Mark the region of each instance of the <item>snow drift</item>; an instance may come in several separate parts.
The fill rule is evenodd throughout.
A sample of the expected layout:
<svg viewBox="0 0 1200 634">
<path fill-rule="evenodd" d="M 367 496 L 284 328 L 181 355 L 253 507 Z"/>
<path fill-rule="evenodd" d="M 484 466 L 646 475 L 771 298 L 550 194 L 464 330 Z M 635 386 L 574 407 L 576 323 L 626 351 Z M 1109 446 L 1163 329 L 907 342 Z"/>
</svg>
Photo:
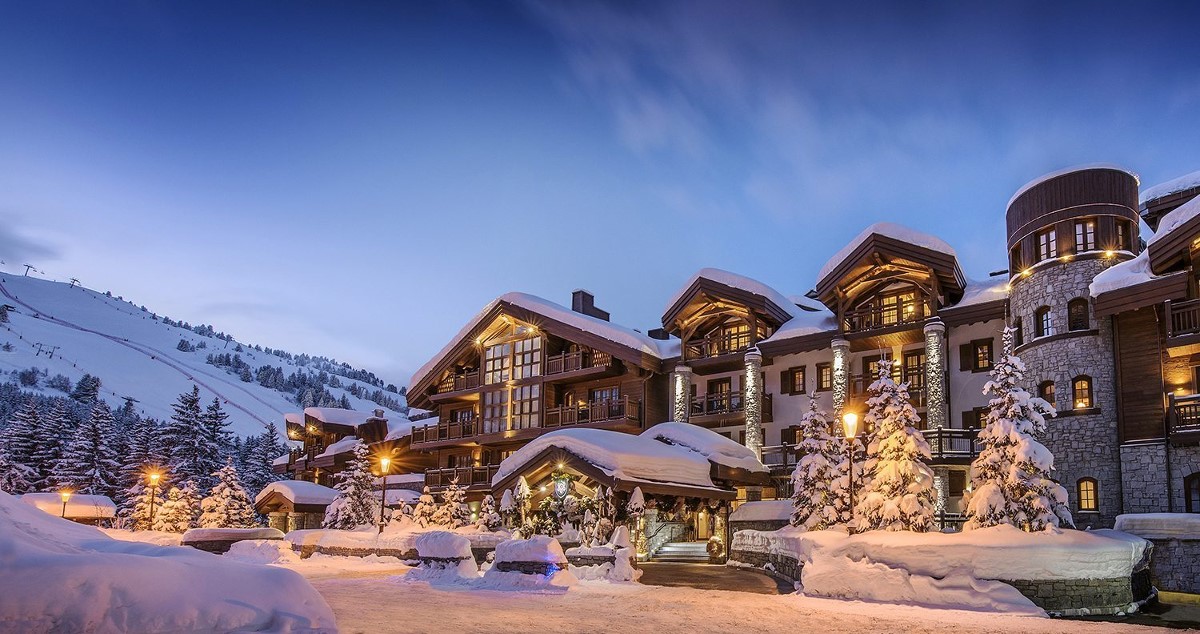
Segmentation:
<svg viewBox="0 0 1200 634">
<path fill-rule="evenodd" d="M 125 631 L 148 632 L 210 631 L 334 631 L 334 615 L 326 602 L 304 578 L 293 571 L 237 562 L 193 549 L 114 540 L 99 530 L 53 517 L 0 492 L 0 602 L 0 614 L 5 615 L 0 630 L 26 632 L 53 631 Z"/>
</svg>

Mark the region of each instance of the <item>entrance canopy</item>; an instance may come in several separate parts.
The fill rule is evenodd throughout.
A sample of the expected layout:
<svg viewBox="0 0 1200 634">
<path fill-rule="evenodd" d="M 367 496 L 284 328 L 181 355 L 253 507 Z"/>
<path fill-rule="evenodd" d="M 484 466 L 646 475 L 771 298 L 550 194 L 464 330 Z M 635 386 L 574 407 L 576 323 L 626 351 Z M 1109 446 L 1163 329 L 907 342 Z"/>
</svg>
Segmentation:
<svg viewBox="0 0 1200 634">
<path fill-rule="evenodd" d="M 729 500 L 736 498 L 737 485 L 762 485 L 770 482 L 770 473 L 749 449 L 712 431 L 684 423 L 669 422 L 654 426 L 639 435 L 596 429 L 567 429 L 538 437 L 503 461 L 492 481 L 492 490 L 498 492 L 514 487 L 522 475 L 533 487 L 547 480 L 556 472 L 574 472 L 612 490 L 628 492 L 639 486 L 644 493 Z"/>
</svg>

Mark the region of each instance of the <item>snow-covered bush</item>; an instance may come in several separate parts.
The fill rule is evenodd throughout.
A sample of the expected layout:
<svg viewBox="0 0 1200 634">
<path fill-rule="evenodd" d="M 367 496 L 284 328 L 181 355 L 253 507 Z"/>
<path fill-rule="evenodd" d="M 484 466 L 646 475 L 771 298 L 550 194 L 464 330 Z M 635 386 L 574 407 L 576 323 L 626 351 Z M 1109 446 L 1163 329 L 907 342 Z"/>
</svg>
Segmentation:
<svg viewBox="0 0 1200 634">
<path fill-rule="evenodd" d="M 255 512 L 247 494 L 240 483 L 236 469 L 231 461 L 212 475 L 218 480 L 208 495 L 201 502 L 202 513 L 199 519 L 199 526 L 205 528 L 251 528 L 257 526 Z"/>
<path fill-rule="evenodd" d="M 197 526 L 201 508 L 201 497 L 194 483 L 189 481 L 177 487 L 171 487 L 159 501 L 160 505 L 153 519 L 153 529 L 166 532 L 181 533 Z"/>
<path fill-rule="evenodd" d="M 841 512 L 846 506 L 845 497 L 837 494 L 831 485 L 839 476 L 839 467 L 843 462 L 838 442 L 830 432 L 831 424 L 826 412 L 818 408 L 816 398 L 810 398 L 809 409 L 800 419 L 798 432 L 799 440 L 797 449 L 801 455 L 792 475 L 793 491 L 792 499 L 794 510 L 789 522 L 794 526 L 800 526 L 812 530 L 822 530 L 846 520 Z"/>
<path fill-rule="evenodd" d="M 459 485 L 456 477 L 446 486 L 442 493 L 442 504 L 437 507 L 431 519 L 432 525 L 453 529 L 464 527 L 470 523 L 470 514 L 469 507 L 465 504 L 466 494 L 465 490 Z"/>
<path fill-rule="evenodd" d="M 491 494 L 487 494 L 482 500 L 476 523 L 477 527 L 483 530 L 494 531 L 499 530 L 503 525 L 503 520 L 497 511 L 495 499 Z"/>
<path fill-rule="evenodd" d="M 417 504 L 414 508 L 412 514 L 412 520 L 419 526 L 423 528 L 434 525 L 434 516 L 437 510 L 437 506 L 431 494 L 428 486 L 424 486 L 420 497 Z"/>
</svg>

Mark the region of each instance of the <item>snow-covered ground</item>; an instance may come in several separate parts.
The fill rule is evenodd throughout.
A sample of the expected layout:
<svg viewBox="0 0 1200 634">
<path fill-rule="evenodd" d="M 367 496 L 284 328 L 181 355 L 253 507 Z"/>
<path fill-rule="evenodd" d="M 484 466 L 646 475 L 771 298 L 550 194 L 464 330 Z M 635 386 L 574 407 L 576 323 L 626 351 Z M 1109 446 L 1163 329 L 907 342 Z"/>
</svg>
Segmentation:
<svg viewBox="0 0 1200 634">
<path fill-rule="evenodd" d="M 166 324 L 132 304 L 82 287 L 0 272 L 0 302 L 17 307 L 10 314 L 10 323 L 0 325 L 0 343 L 12 343 L 12 352 L 0 351 L 0 371 L 8 372 L 36 367 L 46 370 L 50 377 L 61 373 L 75 383 L 85 372 L 102 378 L 101 396 L 115 408 L 128 396 L 136 398 L 142 414 L 161 419 L 169 418 L 175 397 L 199 384 L 204 404 L 216 396 L 222 399 L 230 416 L 230 430 L 240 435 L 261 433 L 263 424 L 274 420 L 282 431 L 283 414 L 301 409 L 281 392 L 247 381 L 205 362 L 208 353 L 235 353 L 236 342 L 230 343 Z M 246 348 L 239 355 L 253 369 L 266 365 L 281 367 L 285 376 L 301 369 L 285 359 Z M 336 388 L 327 388 L 338 399 L 345 393 L 353 409 L 369 412 L 380 406 Z M 176 348 L 181 339 L 207 346 L 187 353 Z M 63 395 L 42 385 L 41 390 L 48 395 Z M 50 346 L 57 346 L 52 360 L 49 356 Z M 43 344 L 43 351 L 38 355 L 38 343 Z M 399 414 L 386 411 L 389 419 Z"/>
<path fill-rule="evenodd" d="M 401 622 L 406 633 L 451 632 L 527 633 L 549 629 L 574 632 L 688 632 L 692 634 L 739 632 L 819 632 L 823 634 L 886 632 L 975 634 L 1000 632 L 1093 634 L 1154 631 L 1127 625 L 1054 620 L 1041 618 L 934 609 L 810 598 L 797 595 L 776 596 L 736 592 L 584 581 L 562 593 L 482 590 L 462 587 L 434 587 L 421 583 L 402 582 L 399 578 L 362 577 L 314 579 L 313 584 L 332 605 L 342 632 L 389 631 Z"/>
</svg>

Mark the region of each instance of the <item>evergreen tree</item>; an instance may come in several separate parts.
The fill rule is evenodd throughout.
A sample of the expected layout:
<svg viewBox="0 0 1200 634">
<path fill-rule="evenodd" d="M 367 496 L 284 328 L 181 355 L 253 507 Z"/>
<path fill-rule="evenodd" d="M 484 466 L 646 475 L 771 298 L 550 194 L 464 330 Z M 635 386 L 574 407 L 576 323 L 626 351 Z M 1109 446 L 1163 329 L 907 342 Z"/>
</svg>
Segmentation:
<svg viewBox="0 0 1200 634">
<path fill-rule="evenodd" d="M 930 446 L 917 428 L 920 419 L 909 400 L 906 384 L 897 384 L 891 377 L 891 360 L 884 359 L 879 362 L 878 378 L 869 388 L 872 395 L 868 400 L 869 411 L 864 421 L 873 432 L 867 449 L 866 482 L 856 508 L 860 531 L 872 529 L 926 531 L 933 526 L 935 507 L 932 470 L 925 464 L 931 457 Z"/>
<path fill-rule="evenodd" d="M 514 500 L 514 493 L 513 489 L 507 489 L 503 493 L 499 508 L 499 510 L 504 520 L 506 526 L 511 526 L 514 524 L 516 515 L 516 504 Z"/>
<path fill-rule="evenodd" d="M 9 323 L 9 306 L 0 302 L 0 323 Z"/>
<path fill-rule="evenodd" d="M 288 450 L 282 441 L 277 427 L 274 422 L 269 422 L 263 434 L 255 438 L 251 448 L 247 449 L 243 479 L 249 492 L 255 495 L 269 484 L 283 477 L 273 473 L 272 469 L 273 461 L 280 456 L 286 454 Z"/>
<path fill-rule="evenodd" d="M 423 528 L 434 525 L 433 519 L 438 507 L 431 494 L 428 486 L 425 486 L 419 499 L 417 505 L 413 508 L 412 519 L 417 525 Z"/>
<path fill-rule="evenodd" d="M 594 543 L 607 543 L 615 527 L 616 517 L 616 508 L 611 499 L 611 491 L 602 485 L 598 485 L 595 492 L 593 507 L 595 509 L 596 521 L 593 538 Z"/>
<path fill-rule="evenodd" d="M 201 450 L 202 460 L 205 466 L 212 472 L 220 468 L 232 445 L 232 435 L 228 430 L 228 414 L 223 410 L 219 399 L 215 397 L 200 417 L 200 424 L 203 432 Z"/>
<path fill-rule="evenodd" d="M 122 490 L 121 505 L 126 515 L 132 514 L 132 507 L 138 504 L 149 473 L 154 472 L 162 473 L 167 462 L 161 447 L 160 424 L 152 418 L 136 418 L 124 434 L 125 440 L 118 480 Z"/>
<path fill-rule="evenodd" d="M 442 503 L 436 510 L 433 517 L 434 524 L 452 529 L 463 527 L 470 523 L 470 511 L 465 503 L 466 491 L 458 485 L 458 481 L 456 477 L 446 486 L 442 493 Z"/>
<path fill-rule="evenodd" d="M 523 528 L 529 521 L 528 514 L 530 507 L 530 501 L 532 497 L 532 492 L 530 487 L 524 476 L 520 476 L 516 485 L 514 493 L 519 522 L 519 526 Z"/>
<path fill-rule="evenodd" d="M 496 502 L 494 498 L 491 494 L 487 494 L 482 500 L 476 523 L 476 526 L 482 530 L 493 531 L 499 530 L 503 525 L 503 520 L 497 510 Z"/>
<path fill-rule="evenodd" d="M 626 517 L 627 523 L 632 539 L 632 545 L 637 553 L 640 551 L 639 546 L 643 536 L 643 532 L 641 522 L 646 510 L 644 496 L 639 486 L 635 488 L 629 498 L 626 507 Z"/>
<path fill-rule="evenodd" d="M 4 447 L 7 459 L 12 465 L 20 465 L 25 487 L 19 490 L 5 490 L 14 493 L 24 493 L 34 491 L 37 483 L 41 478 L 35 456 L 39 447 L 39 435 L 42 425 L 41 415 L 38 410 L 36 397 L 29 397 L 23 406 L 11 416 L 6 427 L 0 437 L 0 442 Z"/>
<path fill-rule="evenodd" d="M 967 508 L 964 531 L 1009 523 L 1026 531 L 1041 531 L 1049 527 L 1074 526 L 1068 509 L 1066 490 L 1050 475 L 1054 469 L 1052 453 L 1036 439 L 1046 428 L 1045 416 L 1054 414 L 1053 408 L 1043 399 L 1033 397 L 1020 386 L 1026 370 L 1023 362 L 1013 354 L 1014 329 L 1006 328 L 1002 334 L 1003 354 L 991 371 L 991 380 L 984 386 L 984 393 L 991 396 L 984 426 L 978 435 L 982 450 L 971 466 L 971 490 L 966 496 Z"/>
<path fill-rule="evenodd" d="M 76 424 L 67 401 L 67 399 L 56 399 L 51 410 L 42 420 L 42 425 L 38 432 L 38 445 L 33 458 L 34 464 L 30 466 L 38 470 L 38 480 L 35 486 L 42 491 L 55 491 L 62 485 L 53 477 L 54 470 L 63 456 L 66 440 L 73 436 Z"/>
<path fill-rule="evenodd" d="M 115 497 L 118 489 L 119 466 L 109 445 L 114 435 L 115 422 L 108 406 L 104 401 L 97 401 L 92 410 L 91 416 L 80 424 L 64 448 L 61 459 L 56 463 L 52 471 L 53 478 L 58 486 L 66 486 L 80 493 L 100 495 Z"/>
<path fill-rule="evenodd" d="M 101 382 L 99 378 L 85 373 L 83 377 L 77 382 L 74 389 L 70 395 L 70 398 L 80 403 L 89 405 L 95 403 L 99 397 Z"/>
<path fill-rule="evenodd" d="M 12 461 L 5 443 L 0 442 L 0 491 L 12 494 L 22 494 L 28 492 L 30 488 L 30 480 L 35 474 L 31 468 L 23 464 Z"/>
<path fill-rule="evenodd" d="M 844 506 L 832 485 L 839 477 L 838 466 L 843 462 L 838 443 L 831 433 L 831 423 L 826 413 L 818 408 L 816 398 L 810 398 L 809 410 L 800 419 L 798 432 L 799 440 L 797 449 L 801 455 L 792 475 L 793 493 L 792 500 L 794 508 L 790 524 L 812 530 L 822 530 L 842 521 L 838 506 Z"/>
<path fill-rule="evenodd" d="M 257 526 L 256 515 L 252 504 L 239 479 L 236 469 L 230 462 L 213 474 L 217 481 L 210 491 L 209 495 L 201 501 L 201 515 L 198 522 L 200 527 L 209 528 L 252 528 Z"/>
<path fill-rule="evenodd" d="M 177 487 L 173 487 L 169 489 L 156 512 L 153 523 L 154 530 L 177 533 L 182 533 L 198 525 L 201 505 L 201 498 L 198 490 L 193 482 L 188 481 Z"/>
<path fill-rule="evenodd" d="M 349 530 L 378 523 L 378 504 L 374 497 L 374 475 L 370 472 L 369 449 L 364 441 L 358 440 L 353 447 L 354 457 L 347 464 L 345 469 L 334 476 L 336 481 L 334 488 L 339 492 L 338 497 L 327 507 L 322 527 L 327 528 Z"/>
<path fill-rule="evenodd" d="M 120 515 L 126 526 L 131 530 L 149 530 L 153 528 L 153 521 L 157 519 L 158 510 L 165 499 L 158 487 L 153 487 L 143 484 L 138 484 L 127 491 L 126 496 L 129 501 L 127 507 L 122 509 Z"/>
<path fill-rule="evenodd" d="M 202 416 L 198 387 L 194 386 L 191 391 L 180 394 L 173 406 L 173 413 L 163 429 L 162 438 L 171 466 L 171 471 L 179 481 L 194 480 L 203 489 L 211 487 L 213 468 L 212 470 L 205 440 L 205 431 L 201 423 Z"/>
</svg>

